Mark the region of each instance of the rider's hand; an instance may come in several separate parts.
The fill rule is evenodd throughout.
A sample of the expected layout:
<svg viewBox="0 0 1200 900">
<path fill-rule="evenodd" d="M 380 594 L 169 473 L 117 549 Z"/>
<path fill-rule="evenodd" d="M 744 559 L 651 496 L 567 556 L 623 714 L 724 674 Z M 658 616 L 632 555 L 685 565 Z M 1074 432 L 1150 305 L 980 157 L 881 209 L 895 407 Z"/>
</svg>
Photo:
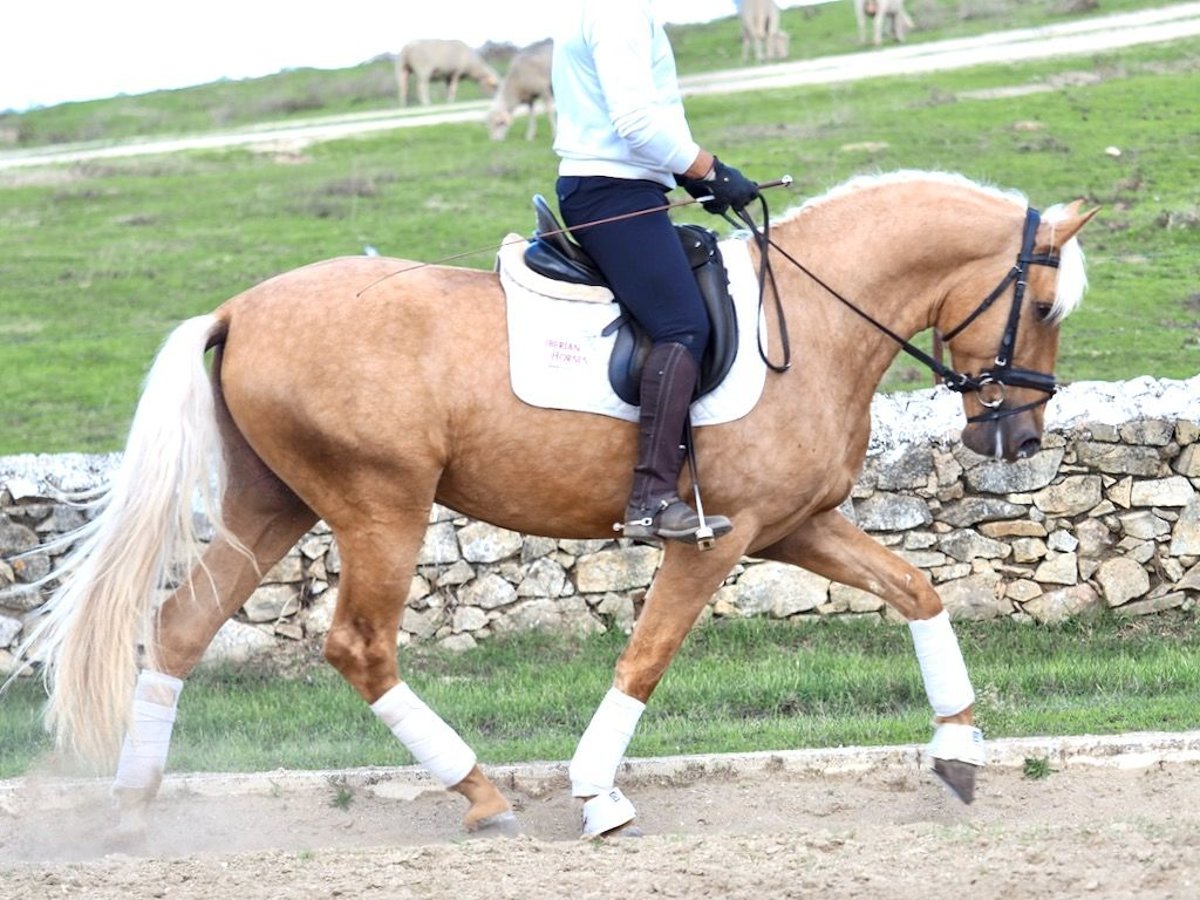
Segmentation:
<svg viewBox="0 0 1200 900">
<path fill-rule="evenodd" d="M 714 167 L 704 179 L 694 179 L 677 176 L 677 183 L 696 199 L 709 197 L 710 199 L 702 203 L 703 208 L 709 213 L 721 215 L 731 208 L 738 212 L 742 209 L 758 195 L 758 186 L 735 168 L 726 165 L 714 156 Z"/>
</svg>

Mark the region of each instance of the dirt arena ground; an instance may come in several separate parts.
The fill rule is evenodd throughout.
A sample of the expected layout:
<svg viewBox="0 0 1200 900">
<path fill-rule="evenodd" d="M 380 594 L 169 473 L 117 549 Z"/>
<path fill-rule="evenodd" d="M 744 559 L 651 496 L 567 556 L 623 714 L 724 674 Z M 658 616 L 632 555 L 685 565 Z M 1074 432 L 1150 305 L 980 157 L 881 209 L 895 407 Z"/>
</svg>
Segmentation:
<svg viewBox="0 0 1200 900">
<path fill-rule="evenodd" d="M 412 769 L 218 776 L 171 776 L 165 784 L 144 844 L 114 848 L 105 836 L 110 816 L 104 785 L 29 778 L 0 783 L 0 894 L 7 897 L 174 898 L 386 897 L 391 898 L 623 898 L 635 896 L 748 898 L 853 896 L 924 900 L 942 897 L 1194 897 L 1200 895 L 1200 732 L 992 742 L 974 805 L 964 806 L 938 783 L 915 746 L 631 761 L 618 780 L 637 806 L 645 837 L 603 841 L 579 840 L 579 804 L 570 798 L 563 765 L 550 763 L 490 770 L 514 801 L 525 829 L 520 837 L 466 838 L 457 826 L 465 804 Z M 1028 759 L 1047 771 L 1038 779 Z"/>
</svg>

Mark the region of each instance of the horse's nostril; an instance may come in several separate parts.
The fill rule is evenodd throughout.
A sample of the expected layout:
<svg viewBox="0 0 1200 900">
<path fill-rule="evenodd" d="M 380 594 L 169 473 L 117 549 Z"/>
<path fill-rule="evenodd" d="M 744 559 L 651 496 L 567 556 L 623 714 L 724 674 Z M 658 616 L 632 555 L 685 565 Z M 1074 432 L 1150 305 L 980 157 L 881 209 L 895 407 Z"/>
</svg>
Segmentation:
<svg viewBox="0 0 1200 900">
<path fill-rule="evenodd" d="M 1035 437 L 1026 440 L 1019 446 L 1016 454 L 1016 458 L 1021 459 L 1028 458 L 1040 451 L 1041 447 L 1040 439 Z"/>
</svg>

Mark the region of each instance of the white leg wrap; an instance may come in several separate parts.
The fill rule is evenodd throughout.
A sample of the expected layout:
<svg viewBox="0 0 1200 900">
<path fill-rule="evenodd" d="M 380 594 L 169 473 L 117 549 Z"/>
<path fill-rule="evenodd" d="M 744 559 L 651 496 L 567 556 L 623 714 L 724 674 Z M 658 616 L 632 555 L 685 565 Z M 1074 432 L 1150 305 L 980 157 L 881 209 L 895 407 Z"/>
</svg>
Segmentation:
<svg viewBox="0 0 1200 900">
<path fill-rule="evenodd" d="M 983 735 L 979 728 L 969 725 L 954 723 L 943 723 L 938 725 L 928 749 L 929 756 L 934 759 L 955 760 L 983 767 L 986 758 Z"/>
<path fill-rule="evenodd" d="M 156 789 L 162 778 L 169 749 L 176 714 L 178 699 L 183 683 L 180 679 L 161 673 L 144 670 L 139 673 L 134 692 L 132 729 L 125 736 L 113 784 L 113 789 L 152 791 Z"/>
<path fill-rule="evenodd" d="M 612 687 L 605 696 L 580 740 L 579 744 L 569 767 L 573 795 L 577 797 L 590 797 L 609 792 L 613 787 L 617 768 L 634 733 L 646 704 Z"/>
<path fill-rule="evenodd" d="M 975 698 L 957 640 L 952 628 L 947 611 L 943 611 L 931 619 L 910 621 L 909 625 L 929 702 L 938 716 L 952 716 L 964 710 L 974 702 Z"/>
<path fill-rule="evenodd" d="M 416 760 L 448 788 L 459 783 L 471 772 L 476 763 L 476 756 L 455 730 L 419 699 L 405 682 L 393 687 L 371 705 L 371 709 L 389 728 Z"/>
<path fill-rule="evenodd" d="M 596 837 L 632 821 L 637 816 L 634 807 L 618 788 L 613 788 L 593 797 L 584 803 L 582 814 L 582 833 L 584 837 Z"/>
</svg>

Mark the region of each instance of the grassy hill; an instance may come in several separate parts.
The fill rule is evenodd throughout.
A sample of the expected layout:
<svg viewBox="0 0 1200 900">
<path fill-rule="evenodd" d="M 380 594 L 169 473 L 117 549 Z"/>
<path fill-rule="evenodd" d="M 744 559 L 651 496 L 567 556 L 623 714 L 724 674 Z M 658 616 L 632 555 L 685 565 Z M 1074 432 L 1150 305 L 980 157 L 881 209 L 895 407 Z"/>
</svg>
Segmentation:
<svg viewBox="0 0 1200 900">
<path fill-rule="evenodd" d="M 12 146 L 31 146 L 189 133 L 274 121 L 395 108 L 398 104 L 391 56 L 382 54 L 355 67 L 340 70 L 290 69 L 262 78 L 218 81 L 207 85 L 92 101 L 66 103 L 17 114 L 0 112 L 0 132 Z M 1152 0 L 909 0 L 907 6 L 917 25 L 908 42 L 918 43 L 1164 5 Z M 837 0 L 820 5 L 783 10 L 781 27 L 792 35 L 790 59 L 806 59 L 860 50 L 852 4 L 847 0 Z M 744 65 L 739 24 L 733 15 L 710 23 L 668 26 L 681 76 Z M 515 47 L 489 44 L 482 49 L 502 73 Z M 482 96 L 472 82 L 462 83 L 459 101 L 479 100 Z M 442 96 L 434 89 L 435 103 Z"/>
<path fill-rule="evenodd" d="M 310 146 L 248 147 L 0 171 L 0 453 L 110 450 L 120 447 L 142 377 L 161 338 L 181 319 L 209 309 L 255 282 L 301 264 L 374 246 L 385 254 L 489 268 L 501 236 L 533 226 L 528 197 L 552 189 L 556 161 L 543 128 L 537 141 L 489 142 L 481 122 L 385 132 Z M 1022 189 L 1039 208 L 1080 197 L 1105 209 L 1086 234 L 1092 287 L 1084 306 L 1065 326 L 1059 376 L 1069 379 L 1119 380 L 1144 375 L 1185 378 L 1200 370 L 1200 160 L 1195 89 L 1200 41 L 1194 39 L 1085 57 L 823 86 L 693 98 L 687 108 L 697 139 L 761 181 L 789 172 L 797 181 L 792 196 L 773 194 L 773 210 L 813 195 L 859 172 L 911 167 L 960 171 L 974 179 Z M 265 78 L 55 107 L 0 118 L 0 129 L 25 145 L 197 132 L 255 122 L 384 108 L 396 104 L 389 61 L 377 60 L 343 71 L 296 70 Z M 913 42 L 1062 19 L 1061 4 L 918 0 L 909 7 L 918 25 Z M 855 51 L 858 42 L 849 3 L 785 11 L 794 58 Z M 672 30 L 683 74 L 740 64 L 741 43 L 732 19 Z M 928 385 L 928 373 L 904 360 L 892 368 L 884 390 Z M 1091 15 L 1151 5 L 1107 0 Z M 680 218 L 722 225 L 698 211 Z"/>
</svg>

